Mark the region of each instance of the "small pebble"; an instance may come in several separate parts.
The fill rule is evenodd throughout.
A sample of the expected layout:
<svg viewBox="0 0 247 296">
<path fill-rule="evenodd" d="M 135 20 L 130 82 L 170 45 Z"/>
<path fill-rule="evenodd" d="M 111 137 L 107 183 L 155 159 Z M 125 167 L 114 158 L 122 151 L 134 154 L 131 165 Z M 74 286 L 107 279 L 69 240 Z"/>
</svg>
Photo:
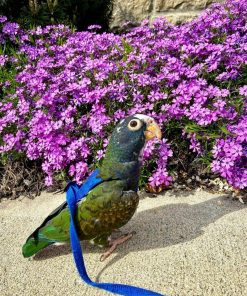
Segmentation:
<svg viewBox="0 0 247 296">
<path fill-rule="evenodd" d="M 201 180 L 199 176 L 196 176 L 196 179 L 195 177 L 196 181 L 200 182 Z"/>
<path fill-rule="evenodd" d="M 239 197 L 239 199 L 240 203 L 245 204 L 245 203 L 242 198 L 243 197 Z"/>
</svg>

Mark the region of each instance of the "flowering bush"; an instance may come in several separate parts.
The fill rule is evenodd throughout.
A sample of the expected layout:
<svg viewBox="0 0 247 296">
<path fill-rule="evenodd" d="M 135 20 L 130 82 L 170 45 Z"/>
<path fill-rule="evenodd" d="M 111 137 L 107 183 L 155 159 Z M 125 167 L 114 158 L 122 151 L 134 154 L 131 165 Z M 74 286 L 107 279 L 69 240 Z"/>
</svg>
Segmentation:
<svg viewBox="0 0 247 296">
<path fill-rule="evenodd" d="M 1 18 L 2 28 L 0 39 L 2 44 L 7 39 L 18 39 L 19 50 L 17 55 L 1 53 L 0 62 L 4 72 L 7 60 L 15 65 L 17 73 L 13 81 L 2 80 L 3 92 L 0 108 L 1 153 L 6 156 L 14 153 L 25 154 L 30 160 L 42 159 L 42 168 L 46 175 L 46 184 L 51 185 L 54 177 L 69 176 L 80 182 L 99 161 L 103 157 L 108 137 L 116 123 L 128 114 L 144 113 L 155 118 L 163 130 L 164 139 L 159 143 L 153 142 L 148 145 L 144 153 L 144 176 L 149 179 L 151 186 L 168 186 L 172 180 L 168 173 L 168 159 L 172 157 L 176 160 L 177 150 L 184 149 L 184 143 L 189 142 L 190 151 L 223 177 L 236 188 L 247 188 L 247 17 L 247 2 L 239 0 L 229 1 L 224 4 L 214 4 L 199 17 L 192 22 L 177 26 L 169 24 L 163 19 L 157 19 L 151 26 L 145 21 L 138 27 L 122 35 L 115 35 L 111 33 L 96 34 L 94 25 L 86 32 L 73 32 L 63 25 L 46 27 L 17 33 L 16 24 L 11 24 Z"/>
</svg>

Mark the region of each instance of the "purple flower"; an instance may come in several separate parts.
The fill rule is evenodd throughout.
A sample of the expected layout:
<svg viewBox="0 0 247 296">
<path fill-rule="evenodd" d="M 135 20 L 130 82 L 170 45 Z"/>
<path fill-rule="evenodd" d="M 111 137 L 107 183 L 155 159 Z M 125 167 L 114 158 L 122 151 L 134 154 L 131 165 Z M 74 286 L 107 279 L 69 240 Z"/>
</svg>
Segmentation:
<svg viewBox="0 0 247 296">
<path fill-rule="evenodd" d="M 88 25 L 88 30 L 92 30 L 101 29 L 101 26 L 99 25 L 90 25 L 89 27 Z"/>
<path fill-rule="evenodd" d="M 99 160 L 104 157 L 105 154 L 103 150 L 98 150 L 96 154 L 96 159 Z"/>
<path fill-rule="evenodd" d="M 8 59 L 7 55 L 0 55 L 0 66 L 4 66 L 5 64 L 8 60 Z"/>
<path fill-rule="evenodd" d="M 0 15 L 0 23 L 3 23 L 7 21 L 7 17 L 5 16 Z"/>
<path fill-rule="evenodd" d="M 239 91 L 240 95 L 247 97 L 247 85 L 244 86 L 239 88 Z"/>
</svg>

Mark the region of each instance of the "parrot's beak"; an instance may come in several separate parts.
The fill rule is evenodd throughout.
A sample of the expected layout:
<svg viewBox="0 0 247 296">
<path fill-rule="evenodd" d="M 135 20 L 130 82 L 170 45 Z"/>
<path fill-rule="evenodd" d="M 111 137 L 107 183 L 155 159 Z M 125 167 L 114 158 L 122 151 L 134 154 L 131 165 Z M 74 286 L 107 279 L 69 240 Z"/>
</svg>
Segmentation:
<svg viewBox="0 0 247 296">
<path fill-rule="evenodd" d="M 156 122 L 152 120 L 151 122 L 147 123 L 147 128 L 145 132 L 144 132 L 146 140 L 147 141 L 148 141 L 155 138 L 161 139 L 162 135 L 160 128 Z"/>
</svg>

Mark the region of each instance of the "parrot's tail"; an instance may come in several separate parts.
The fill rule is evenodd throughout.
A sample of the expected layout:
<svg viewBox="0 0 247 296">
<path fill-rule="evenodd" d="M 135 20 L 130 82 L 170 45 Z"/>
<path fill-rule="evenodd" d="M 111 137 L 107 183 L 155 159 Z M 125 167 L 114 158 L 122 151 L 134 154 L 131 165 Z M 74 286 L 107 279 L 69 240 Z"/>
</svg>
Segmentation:
<svg viewBox="0 0 247 296">
<path fill-rule="evenodd" d="M 40 236 L 34 237 L 35 236 L 30 236 L 25 243 L 22 248 L 22 253 L 24 257 L 29 257 L 35 254 L 41 250 L 54 243 L 55 242 L 45 239 L 38 237 Z"/>
</svg>

